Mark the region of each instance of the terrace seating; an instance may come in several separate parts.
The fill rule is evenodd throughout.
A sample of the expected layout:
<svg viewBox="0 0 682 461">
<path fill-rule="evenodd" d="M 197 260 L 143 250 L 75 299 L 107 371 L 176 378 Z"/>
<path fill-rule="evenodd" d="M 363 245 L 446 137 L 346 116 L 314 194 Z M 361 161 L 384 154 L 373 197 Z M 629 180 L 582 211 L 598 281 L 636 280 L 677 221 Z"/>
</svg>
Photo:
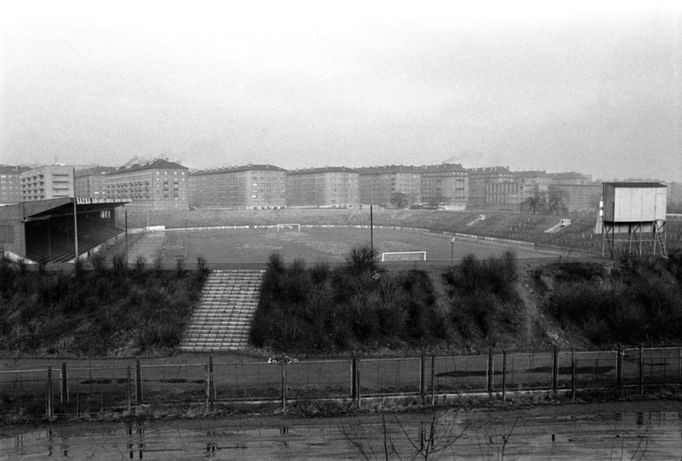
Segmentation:
<svg viewBox="0 0 682 461">
<path fill-rule="evenodd" d="M 187 352 L 199 352 L 222 351 L 243 349 L 247 346 L 252 320 L 259 302 L 260 290 L 264 271 L 258 270 L 214 270 L 210 274 L 204 286 L 199 306 L 194 310 L 190 323 L 185 332 L 180 345 L 181 350 Z"/>
</svg>

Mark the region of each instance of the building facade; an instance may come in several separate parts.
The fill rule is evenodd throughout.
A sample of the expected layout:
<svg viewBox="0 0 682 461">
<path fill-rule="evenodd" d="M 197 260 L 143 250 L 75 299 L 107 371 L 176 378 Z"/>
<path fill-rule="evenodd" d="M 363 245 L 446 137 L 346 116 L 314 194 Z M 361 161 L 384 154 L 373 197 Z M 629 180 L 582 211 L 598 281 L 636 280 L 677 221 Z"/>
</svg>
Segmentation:
<svg viewBox="0 0 682 461">
<path fill-rule="evenodd" d="M 345 167 L 324 167 L 289 171 L 287 175 L 286 184 L 287 205 L 293 207 L 322 207 L 339 208 L 354 207 L 358 205 L 359 175 L 356 171 Z"/>
<path fill-rule="evenodd" d="M 21 179 L 22 201 L 30 201 L 69 197 L 73 197 L 74 192 L 73 167 L 62 165 L 47 165 L 27 170 L 21 173 Z"/>
<path fill-rule="evenodd" d="M 106 186 L 107 174 L 117 170 L 113 167 L 95 167 L 76 171 L 75 188 L 77 198 L 86 198 L 99 199 L 106 198 L 107 194 Z"/>
<path fill-rule="evenodd" d="M 178 163 L 160 159 L 143 164 L 135 164 L 117 169 L 106 175 L 106 196 L 111 199 L 122 200 L 129 200 L 127 207 L 153 209 L 189 209 L 188 184 L 188 169 Z"/>
<path fill-rule="evenodd" d="M 247 165 L 238 167 L 196 171 L 189 174 L 189 188 L 190 206 L 197 207 L 251 209 L 282 208 L 286 206 L 286 169 L 270 165 Z"/>
<path fill-rule="evenodd" d="M 27 167 L 0 165 L 0 204 L 7 204 L 16 203 L 22 201 L 22 185 L 21 174 L 30 168 Z"/>
<path fill-rule="evenodd" d="M 593 182 L 583 184 L 567 183 L 559 183 L 552 186 L 566 192 L 566 207 L 569 212 L 583 212 L 593 214 L 598 212 L 602 189 L 602 183 Z"/>
<path fill-rule="evenodd" d="M 524 199 L 525 192 L 523 183 L 519 181 L 502 181 L 500 182 L 490 182 L 486 184 L 486 208 L 496 210 L 515 211 L 519 210 Z"/>
<path fill-rule="evenodd" d="M 408 206 L 422 202 L 421 190 L 422 173 L 419 167 L 397 165 L 362 168 L 357 170 L 359 186 L 358 192 L 359 202 L 365 204 L 374 204 L 387 207 L 392 205 L 393 194 L 403 194 Z"/>
<path fill-rule="evenodd" d="M 442 164 L 423 167 L 422 182 L 422 201 L 429 205 L 433 205 L 442 206 L 447 209 L 460 210 L 464 210 L 469 200 L 469 182 L 468 173 L 460 164 Z"/>
<path fill-rule="evenodd" d="M 487 194 L 489 189 L 487 184 L 509 182 L 513 182 L 513 175 L 508 168 L 496 166 L 497 167 L 489 167 L 468 169 L 469 189 L 469 203 L 472 208 L 486 208 L 488 205 Z"/>
</svg>

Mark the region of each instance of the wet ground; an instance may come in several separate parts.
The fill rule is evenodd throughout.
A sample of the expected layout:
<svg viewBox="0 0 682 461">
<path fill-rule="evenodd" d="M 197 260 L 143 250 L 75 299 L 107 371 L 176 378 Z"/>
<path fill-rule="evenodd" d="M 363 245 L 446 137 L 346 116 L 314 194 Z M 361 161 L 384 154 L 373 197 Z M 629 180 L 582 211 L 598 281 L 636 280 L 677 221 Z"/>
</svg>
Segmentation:
<svg viewBox="0 0 682 461">
<path fill-rule="evenodd" d="M 183 421 L 60 424 L 45 426 L 6 427 L 0 431 L 0 459 L 34 460 L 48 458 L 71 459 L 385 459 L 386 454 L 392 459 L 422 458 L 427 451 L 430 459 L 679 459 L 682 452 L 682 403 L 675 401 L 640 402 L 550 406 L 508 411 L 459 410 L 311 419 L 294 419 L 283 417 L 254 417 Z"/>
</svg>

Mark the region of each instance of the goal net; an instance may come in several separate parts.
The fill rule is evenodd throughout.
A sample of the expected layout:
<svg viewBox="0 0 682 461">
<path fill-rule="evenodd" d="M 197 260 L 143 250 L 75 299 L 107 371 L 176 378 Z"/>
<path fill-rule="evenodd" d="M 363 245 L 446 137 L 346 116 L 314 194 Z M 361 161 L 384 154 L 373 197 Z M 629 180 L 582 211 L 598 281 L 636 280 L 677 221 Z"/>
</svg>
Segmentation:
<svg viewBox="0 0 682 461">
<path fill-rule="evenodd" d="M 426 261 L 426 251 L 408 251 L 404 252 L 381 252 L 381 262 L 400 261 Z"/>
<path fill-rule="evenodd" d="M 300 232 L 302 226 L 298 223 L 284 223 L 282 224 L 276 224 L 276 228 L 277 232 L 279 232 L 283 230 L 288 230 Z"/>
</svg>

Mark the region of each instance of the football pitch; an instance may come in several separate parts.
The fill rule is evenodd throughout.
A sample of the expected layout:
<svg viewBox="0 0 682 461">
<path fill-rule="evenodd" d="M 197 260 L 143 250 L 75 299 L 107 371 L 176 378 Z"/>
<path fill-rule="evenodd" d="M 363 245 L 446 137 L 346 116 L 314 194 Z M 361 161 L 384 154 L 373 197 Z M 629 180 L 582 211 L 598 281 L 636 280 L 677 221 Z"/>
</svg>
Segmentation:
<svg viewBox="0 0 682 461">
<path fill-rule="evenodd" d="M 311 263 L 320 261 L 332 263 L 345 261 L 345 257 L 352 248 L 370 244 L 370 230 L 366 228 L 324 227 L 302 227 L 300 231 L 267 229 L 196 229 L 146 233 L 129 248 L 128 258 L 131 263 L 140 255 L 150 262 L 160 256 L 165 262 L 180 258 L 190 262 L 201 256 L 209 263 L 265 263 L 271 254 L 277 252 L 288 262 L 299 258 Z M 470 253 L 481 259 L 500 256 L 504 251 L 513 251 L 521 259 L 555 258 L 562 254 L 558 251 L 536 249 L 531 246 L 500 242 L 492 242 L 473 238 L 457 237 L 453 246 L 450 235 L 414 230 L 375 228 L 373 234 L 374 248 L 379 252 L 401 252 L 426 251 L 426 262 L 449 262 L 451 258 L 456 262 Z"/>
</svg>

